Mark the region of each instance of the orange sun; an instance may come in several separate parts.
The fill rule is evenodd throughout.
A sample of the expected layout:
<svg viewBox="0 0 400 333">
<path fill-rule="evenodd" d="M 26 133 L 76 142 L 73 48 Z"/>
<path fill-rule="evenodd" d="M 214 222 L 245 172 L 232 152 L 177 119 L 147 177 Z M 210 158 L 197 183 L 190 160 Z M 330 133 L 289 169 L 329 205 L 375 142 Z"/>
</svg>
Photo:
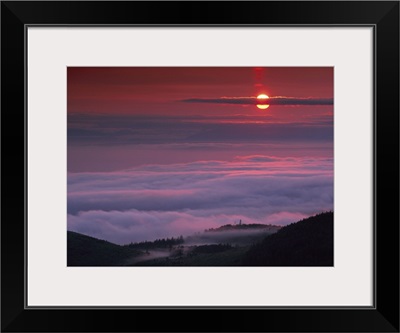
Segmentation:
<svg viewBox="0 0 400 333">
<path fill-rule="evenodd" d="M 261 94 L 257 96 L 257 98 L 260 102 L 264 102 L 265 100 L 269 98 L 269 96 L 264 94 Z M 266 109 L 270 106 L 267 104 L 257 104 L 256 106 L 260 109 Z"/>
</svg>

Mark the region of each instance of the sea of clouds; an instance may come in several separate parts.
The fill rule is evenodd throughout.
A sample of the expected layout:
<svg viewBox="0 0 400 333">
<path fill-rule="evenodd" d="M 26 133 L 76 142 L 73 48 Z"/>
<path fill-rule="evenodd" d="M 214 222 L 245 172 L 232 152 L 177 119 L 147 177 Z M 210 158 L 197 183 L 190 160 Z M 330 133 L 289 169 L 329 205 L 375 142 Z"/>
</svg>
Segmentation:
<svg viewBox="0 0 400 333">
<path fill-rule="evenodd" d="M 119 244 L 190 234 L 226 224 L 233 224 L 241 219 L 243 223 L 260 223 L 282 225 L 288 224 L 322 211 L 333 210 L 333 158 L 283 157 L 261 155 L 238 156 L 230 161 L 210 160 L 176 164 L 162 164 L 144 165 L 121 171 L 99 172 L 80 172 L 68 173 L 68 229 Z"/>
</svg>

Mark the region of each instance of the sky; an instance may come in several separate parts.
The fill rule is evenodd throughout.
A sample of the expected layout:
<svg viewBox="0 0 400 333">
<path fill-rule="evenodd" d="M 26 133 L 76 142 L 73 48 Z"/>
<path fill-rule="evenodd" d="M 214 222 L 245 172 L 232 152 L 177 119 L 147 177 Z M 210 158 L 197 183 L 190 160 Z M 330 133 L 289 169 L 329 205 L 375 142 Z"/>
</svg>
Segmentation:
<svg viewBox="0 0 400 333">
<path fill-rule="evenodd" d="M 68 155 L 68 229 L 120 244 L 189 234 L 209 228 L 237 222 L 285 225 L 317 213 L 333 209 L 333 67 L 69 67 L 67 71 Z M 268 95 L 268 99 L 257 99 L 260 94 Z"/>
</svg>

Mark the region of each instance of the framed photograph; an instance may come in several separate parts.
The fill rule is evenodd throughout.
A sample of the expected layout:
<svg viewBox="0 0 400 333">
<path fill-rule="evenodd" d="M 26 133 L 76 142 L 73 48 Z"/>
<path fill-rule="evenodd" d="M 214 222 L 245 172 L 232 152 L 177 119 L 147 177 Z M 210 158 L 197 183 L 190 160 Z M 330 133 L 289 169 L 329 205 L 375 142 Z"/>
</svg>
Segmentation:
<svg viewBox="0 0 400 333">
<path fill-rule="evenodd" d="M 3 188 L 1 232 L 1 329 L 5 332 L 157 331 L 399 332 L 399 1 L 239 2 L 100 2 L 24 2 L 2 1 L 1 6 L 2 51 L 2 152 Z M 181 319 L 183 315 L 195 325 L 188 328 Z"/>
</svg>

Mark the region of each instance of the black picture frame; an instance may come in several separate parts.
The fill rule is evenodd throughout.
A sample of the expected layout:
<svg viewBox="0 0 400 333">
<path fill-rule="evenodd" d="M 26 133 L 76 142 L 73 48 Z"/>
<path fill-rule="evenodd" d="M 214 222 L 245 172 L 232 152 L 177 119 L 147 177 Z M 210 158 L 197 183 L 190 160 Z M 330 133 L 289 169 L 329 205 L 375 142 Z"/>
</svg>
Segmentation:
<svg viewBox="0 0 400 333">
<path fill-rule="evenodd" d="M 81 332 L 85 331 L 108 332 L 142 331 L 147 332 L 181 331 L 262 332 L 399 332 L 399 1 L 319 1 L 193 2 L 71 1 L 1 1 L 1 84 L 2 195 L 1 204 L 1 331 L 6 332 Z M 30 308 L 26 306 L 25 253 L 27 239 L 25 234 L 26 210 L 26 117 L 25 36 L 28 25 L 121 25 L 191 25 L 238 26 L 261 25 L 355 25 L 370 26 L 374 28 L 375 67 L 374 182 L 375 186 L 374 215 L 374 263 L 374 275 L 375 289 L 374 306 L 366 308 L 341 307 L 329 308 L 291 307 L 271 308 L 200 308 L 196 307 L 186 308 Z"/>
</svg>

